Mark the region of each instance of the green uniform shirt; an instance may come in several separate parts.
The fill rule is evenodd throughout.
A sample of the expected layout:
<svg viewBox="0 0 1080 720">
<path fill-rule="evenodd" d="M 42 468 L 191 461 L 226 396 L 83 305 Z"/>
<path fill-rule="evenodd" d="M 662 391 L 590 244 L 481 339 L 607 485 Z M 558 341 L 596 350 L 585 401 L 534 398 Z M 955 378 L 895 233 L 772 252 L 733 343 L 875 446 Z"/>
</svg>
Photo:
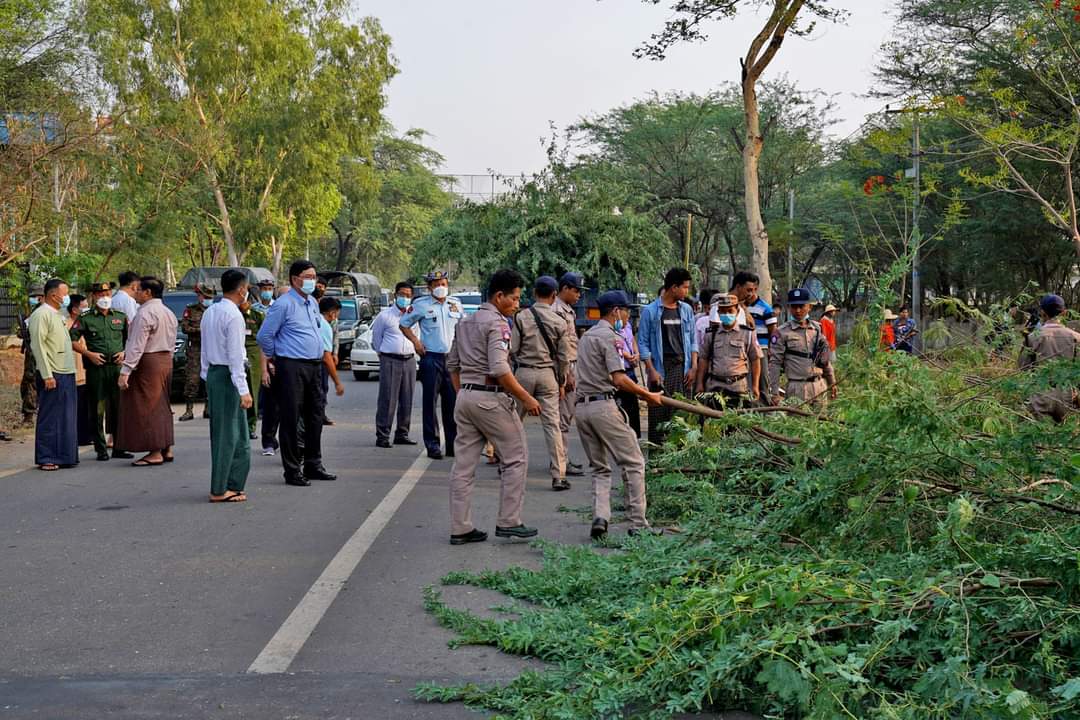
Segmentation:
<svg viewBox="0 0 1080 720">
<path fill-rule="evenodd" d="M 123 351 L 127 338 L 128 324 L 126 315 L 118 310 L 111 310 L 106 314 L 96 307 L 89 312 L 81 316 L 71 328 L 70 335 L 73 343 L 84 338 L 88 351 L 104 354 L 106 362 L 111 363 L 116 355 Z"/>
<path fill-rule="evenodd" d="M 262 325 L 266 315 L 250 306 L 246 311 L 241 310 L 245 323 L 245 332 L 244 341 L 246 350 L 250 356 L 253 350 L 258 350 L 257 334 Z"/>
</svg>

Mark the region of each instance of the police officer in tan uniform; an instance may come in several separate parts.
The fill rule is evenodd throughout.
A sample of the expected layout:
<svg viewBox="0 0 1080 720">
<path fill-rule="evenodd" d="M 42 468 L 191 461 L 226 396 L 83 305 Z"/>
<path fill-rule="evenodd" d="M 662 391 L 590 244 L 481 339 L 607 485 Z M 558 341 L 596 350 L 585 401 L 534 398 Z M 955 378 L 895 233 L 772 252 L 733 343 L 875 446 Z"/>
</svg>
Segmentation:
<svg viewBox="0 0 1080 720">
<path fill-rule="evenodd" d="M 576 322 L 577 316 L 574 307 L 580 300 L 582 293 L 586 289 L 583 276 L 575 272 L 568 272 L 563 274 L 559 281 L 559 290 L 553 308 L 566 324 L 569 343 L 569 368 L 564 385 L 565 390 L 560 402 L 560 424 L 563 440 L 563 446 L 567 453 L 566 468 L 566 476 L 580 476 L 584 474 L 581 466 L 569 458 L 569 432 L 575 414 L 574 394 L 576 379 L 575 369 L 578 350 L 578 339 Z"/>
<path fill-rule="evenodd" d="M 521 519 L 528 462 L 525 432 L 515 404 L 515 397 L 529 415 L 540 415 L 541 404 L 524 390 L 513 374 L 509 361 L 511 331 L 507 321 L 518 309 L 523 279 L 516 271 L 503 269 L 493 273 L 488 286 L 488 302 L 481 305 L 477 312 L 458 323 L 446 365 L 457 396 L 454 418 L 456 422 L 455 459 L 450 478 L 451 545 L 486 541 L 487 533 L 476 529 L 471 519 L 471 499 L 476 469 L 486 441 L 491 442 L 501 460 L 500 508 L 496 528 L 496 537 L 529 538 L 537 535 L 537 529 L 525 526 Z"/>
<path fill-rule="evenodd" d="M 759 399 L 760 378 L 762 353 L 754 329 L 737 323 L 738 298 L 733 294 L 719 293 L 712 297 L 710 304 L 715 310 L 713 316 L 716 320 L 705 332 L 700 350 L 700 359 L 695 386 L 695 393 L 709 392 L 723 402 L 707 401 L 712 406 L 741 407 Z"/>
<path fill-rule="evenodd" d="M 523 388 L 541 404 L 541 421 L 549 455 L 549 467 L 554 491 L 568 490 L 572 486 L 566 479 L 566 455 L 560 424 L 560 401 L 569 366 L 570 341 L 565 320 L 553 310 L 558 284 L 552 276 L 541 276 L 534 284 L 534 303 L 529 309 L 518 312 L 514 317 L 511 335 L 511 353 L 517 364 L 515 376 Z M 524 407 L 519 412 L 524 417 Z"/>
<path fill-rule="evenodd" d="M 837 393 L 834 372 L 830 359 L 830 348 L 819 324 L 809 319 L 810 308 L 815 302 L 806 288 L 796 288 L 788 292 L 788 304 L 792 319 L 778 328 L 774 341 L 770 343 L 768 364 L 770 387 L 776 391 L 779 387 L 779 377 L 782 372 L 787 378 L 786 397 L 823 405 L 827 403 L 825 395 L 835 399 Z M 777 392 L 771 399 L 773 405 L 779 405 L 780 396 Z"/>
<path fill-rule="evenodd" d="M 618 345 L 619 332 L 629 319 L 630 300 L 621 290 L 610 290 L 600 295 L 598 302 L 601 319 L 579 339 L 576 396 L 576 421 L 593 476 L 593 521 L 590 535 L 595 539 L 603 537 L 607 532 L 611 516 L 610 502 L 611 472 L 608 456 L 612 456 L 622 471 L 631 526 L 628 534 L 635 535 L 650 528 L 646 519 L 645 461 L 636 437 L 614 399 L 616 390 L 632 393 L 654 406 L 661 405 L 661 394 L 649 391 L 627 378 Z"/>
<path fill-rule="evenodd" d="M 1040 327 L 1025 337 L 1019 360 L 1020 368 L 1027 368 L 1039 363 L 1059 359 L 1080 359 L 1080 333 L 1062 325 L 1058 319 L 1065 309 L 1064 299 L 1056 295 L 1046 295 L 1040 301 L 1040 316 L 1042 323 Z M 1059 423 L 1064 421 L 1066 415 L 1080 410 L 1080 388 L 1057 388 L 1046 392 L 1036 394 L 1029 399 L 1029 406 L 1035 415 L 1049 417 Z"/>
</svg>

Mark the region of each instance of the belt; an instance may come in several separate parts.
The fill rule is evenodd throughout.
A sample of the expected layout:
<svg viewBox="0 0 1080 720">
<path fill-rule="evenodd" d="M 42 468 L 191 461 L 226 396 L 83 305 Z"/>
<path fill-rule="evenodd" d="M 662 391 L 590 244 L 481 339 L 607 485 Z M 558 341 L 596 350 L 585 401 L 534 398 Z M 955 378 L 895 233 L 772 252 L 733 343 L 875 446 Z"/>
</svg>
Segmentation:
<svg viewBox="0 0 1080 720">
<path fill-rule="evenodd" d="M 708 373 L 707 376 L 708 379 L 715 380 L 725 384 L 732 384 L 745 378 L 749 375 L 746 373 L 734 376 L 727 377 L 723 376 L 719 376 Z"/>
<path fill-rule="evenodd" d="M 469 383 L 465 383 L 461 385 L 461 389 L 466 390 L 495 393 L 504 393 L 505 391 L 500 385 L 489 385 Z"/>
<path fill-rule="evenodd" d="M 614 398 L 614 393 L 608 392 L 599 394 L 584 396 L 580 396 L 576 399 L 575 404 L 585 404 L 598 401 L 613 400 Z"/>
<path fill-rule="evenodd" d="M 293 358 L 285 356 L 275 356 L 273 361 L 277 362 L 282 360 L 292 362 L 315 365 L 321 365 L 323 361 L 320 359 L 307 359 Z"/>
<path fill-rule="evenodd" d="M 379 353 L 379 355 L 387 357 L 393 359 L 402 361 L 406 361 L 412 359 L 414 355 L 408 354 L 382 353 Z"/>
<path fill-rule="evenodd" d="M 790 382 L 814 382 L 823 379 L 823 375 L 816 375 L 806 378 L 795 378 L 789 377 L 788 380 Z"/>
<path fill-rule="evenodd" d="M 549 365 L 545 366 L 527 365 L 529 364 L 518 363 L 518 368 L 537 369 L 546 369 L 550 370 L 553 366 Z"/>
</svg>

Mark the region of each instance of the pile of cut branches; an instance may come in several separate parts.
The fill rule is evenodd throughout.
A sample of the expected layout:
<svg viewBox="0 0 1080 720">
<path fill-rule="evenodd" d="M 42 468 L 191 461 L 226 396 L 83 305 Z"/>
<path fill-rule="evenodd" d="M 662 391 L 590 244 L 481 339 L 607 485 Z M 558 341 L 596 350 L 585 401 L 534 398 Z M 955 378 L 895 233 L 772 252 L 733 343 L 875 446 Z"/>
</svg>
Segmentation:
<svg viewBox="0 0 1080 720">
<path fill-rule="evenodd" d="M 822 421 L 783 413 L 731 414 L 704 424 L 677 417 L 668 447 L 651 458 L 648 488 L 652 523 L 679 525 L 680 534 L 626 540 L 620 552 L 601 554 L 592 548 L 541 543 L 545 559 L 542 569 L 450 574 L 443 582 L 491 588 L 524 602 L 503 619 L 481 619 L 443 604 L 437 589 L 428 589 L 427 608 L 458 635 L 455 644 L 484 644 L 550 661 L 550 670 L 525 673 L 507 686 L 420 687 L 417 695 L 428 700 L 459 701 L 512 718 L 667 718 L 679 711 L 742 709 L 783 718 L 1077 718 L 1080 706 L 1080 417 L 1059 426 L 1029 418 L 1023 400 L 1048 386 L 1080 386 L 1080 365 L 1064 362 L 1021 374 L 968 349 L 930 363 L 901 354 L 853 355 L 842 366 L 842 394 Z M 751 427 L 802 440 L 796 445 L 771 442 Z"/>
</svg>

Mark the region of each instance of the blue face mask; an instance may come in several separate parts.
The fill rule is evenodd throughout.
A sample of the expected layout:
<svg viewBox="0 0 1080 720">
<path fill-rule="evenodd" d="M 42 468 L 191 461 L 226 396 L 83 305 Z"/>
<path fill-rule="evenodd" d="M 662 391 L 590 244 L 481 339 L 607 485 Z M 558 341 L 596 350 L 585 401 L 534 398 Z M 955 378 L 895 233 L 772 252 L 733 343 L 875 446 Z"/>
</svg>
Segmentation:
<svg viewBox="0 0 1080 720">
<path fill-rule="evenodd" d="M 314 291 L 316 286 L 316 280 L 308 278 L 303 280 L 302 287 L 302 292 L 307 295 L 311 295 Z"/>
<path fill-rule="evenodd" d="M 260 291 L 260 298 L 264 301 L 270 301 L 273 295 L 272 291 Z"/>
<path fill-rule="evenodd" d="M 404 310 L 409 308 L 411 304 L 411 299 L 406 297 L 400 296 L 396 298 L 396 304 L 399 309 Z"/>
<path fill-rule="evenodd" d="M 38 306 L 41 302 L 40 298 L 36 297 L 31 297 L 28 299 L 29 307 L 33 308 Z"/>
<path fill-rule="evenodd" d="M 66 308 L 70 307 L 70 297 L 69 295 L 65 295 L 62 299 L 61 303 L 61 307 Z"/>
<path fill-rule="evenodd" d="M 613 327 L 616 332 L 620 332 L 624 327 L 624 323 L 622 319 L 616 319 Z"/>
<path fill-rule="evenodd" d="M 202 298 L 200 303 L 204 306 L 202 307 L 208 308 L 210 307 L 212 303 L 212 299 L 206 298 Z"/>
<path fill-rule="evenodd" d="M 736 321 L 737 316 L 733 314 L 720 314 L 718 316 L 719 320 L 723 325 L 728 326 L 734 325 Z"/>
</svg>

